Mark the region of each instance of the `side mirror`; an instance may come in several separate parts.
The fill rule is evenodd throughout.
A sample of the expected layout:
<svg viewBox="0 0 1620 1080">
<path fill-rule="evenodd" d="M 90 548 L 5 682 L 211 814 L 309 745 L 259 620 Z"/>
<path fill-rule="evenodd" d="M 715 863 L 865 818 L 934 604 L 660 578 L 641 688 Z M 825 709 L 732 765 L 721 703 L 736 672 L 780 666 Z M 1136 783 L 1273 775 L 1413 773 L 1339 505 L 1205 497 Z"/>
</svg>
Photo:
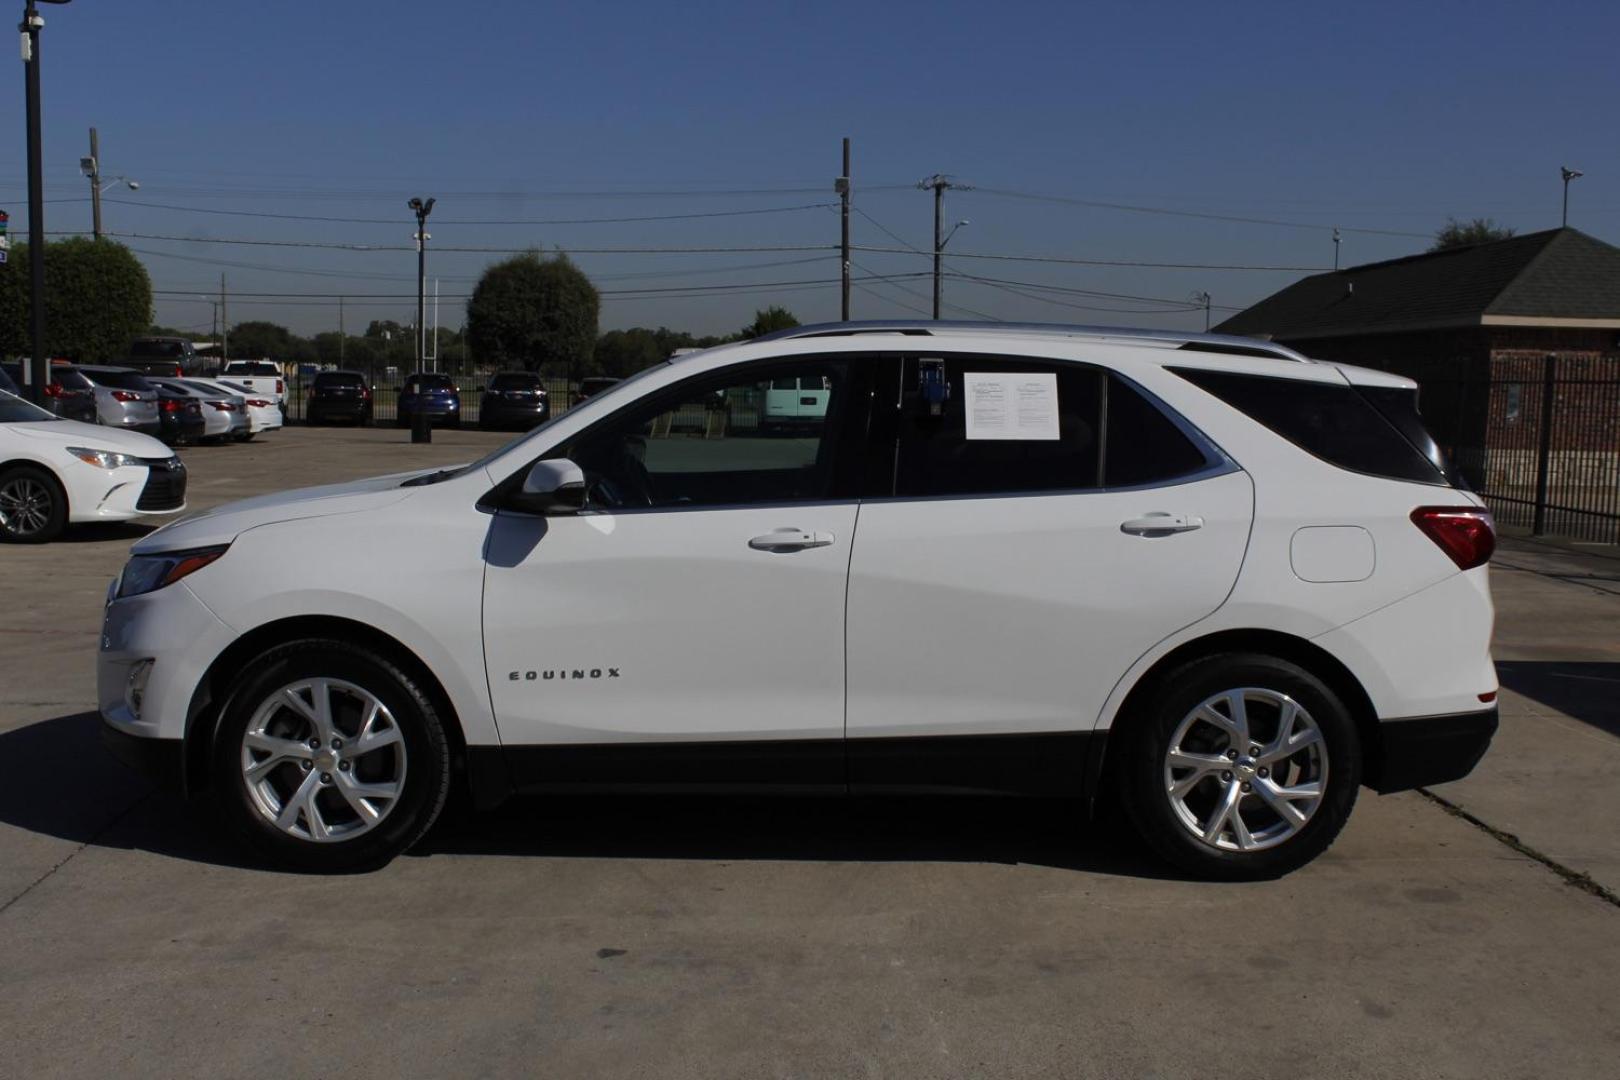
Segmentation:
<svg viewBox="0 0 1620 1080">
<path fill-rule="evenodd" d="M 515 501 L 515 508 L 530 513 L 553 514 L 575 513 L 585 508 L 587 490 L 584 471 L 571 460 L 563 459 L 543 459 L 532 466 Z"/>
</svg>

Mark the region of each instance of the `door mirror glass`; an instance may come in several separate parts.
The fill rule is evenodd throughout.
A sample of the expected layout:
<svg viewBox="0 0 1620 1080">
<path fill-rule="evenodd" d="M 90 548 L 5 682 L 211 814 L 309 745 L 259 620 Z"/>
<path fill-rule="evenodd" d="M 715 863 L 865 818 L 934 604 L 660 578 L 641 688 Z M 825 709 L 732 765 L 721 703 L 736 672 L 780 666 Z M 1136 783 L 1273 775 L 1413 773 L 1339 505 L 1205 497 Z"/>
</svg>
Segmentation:
<svg viewBox="0 0 1620 1080">
<path fill-rule="evenodd" d="M 515 501 L 515 508 L 526 512 L 550 514 L 578 512 L 584 508 L 586 501 L 586 483 L 584 471 L 570 459 L 542 459 L 532 466 Z"/>
</svg>

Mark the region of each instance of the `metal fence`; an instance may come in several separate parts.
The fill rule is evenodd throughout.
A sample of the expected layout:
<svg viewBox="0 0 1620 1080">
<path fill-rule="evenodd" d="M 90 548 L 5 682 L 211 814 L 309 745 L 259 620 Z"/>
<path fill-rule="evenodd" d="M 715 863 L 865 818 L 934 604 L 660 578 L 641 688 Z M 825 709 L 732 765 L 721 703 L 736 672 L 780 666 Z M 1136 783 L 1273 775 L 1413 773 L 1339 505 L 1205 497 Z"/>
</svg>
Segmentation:
<svg viewBox="0 0 1620 1080">
<path fill-rule="evenodd" d="M 1501 524 L 1529 529 L 1534 535 L 1556 535 L 1587 542 L 1620 543 L 1620 359 L 1609 355 L 1495 357 L 1489 365 L 1479 365 L 1472 378 L 1420 377 L 1422 410 L 1426 424 L 1472 486 L 1484 498 Z"/>
</svg>

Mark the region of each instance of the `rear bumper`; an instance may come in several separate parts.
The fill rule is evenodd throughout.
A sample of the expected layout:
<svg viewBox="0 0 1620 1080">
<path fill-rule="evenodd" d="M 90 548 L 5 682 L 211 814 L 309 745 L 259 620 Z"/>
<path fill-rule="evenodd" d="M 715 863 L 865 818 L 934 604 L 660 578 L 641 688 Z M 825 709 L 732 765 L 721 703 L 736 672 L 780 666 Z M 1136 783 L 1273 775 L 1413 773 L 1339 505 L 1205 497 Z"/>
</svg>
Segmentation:
<svg viewBox="0 0 1620 1080">
<path fill-rule="evenodd" d="M 1370 761 L 1366 783 L 1379 793 L 1390 793 L 1457 780 L 1469 774 L 1485 754 L 1499 725 L 1498 711 L 1494 707 L 1486 711 L 1389 720 L 1379 724 L 1380 744 L 1374 761 Z"/>
<path fill-rule="evenodd" d="M 161 788 L 175 792 L 184 792 L 184 740 L 135 735 L 119 729 L 104 721 L 101 728 L 102 742 L 113 756 L 130 768 L 145 776 Z"/>
</svg>

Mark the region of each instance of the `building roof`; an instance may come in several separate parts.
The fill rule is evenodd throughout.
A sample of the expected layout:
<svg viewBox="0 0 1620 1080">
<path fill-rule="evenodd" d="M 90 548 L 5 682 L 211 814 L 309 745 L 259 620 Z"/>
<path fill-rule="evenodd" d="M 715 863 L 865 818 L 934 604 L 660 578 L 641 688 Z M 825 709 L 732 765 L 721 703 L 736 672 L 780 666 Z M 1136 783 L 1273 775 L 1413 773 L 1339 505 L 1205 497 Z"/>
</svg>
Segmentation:
<svg viewBox="0 0 1620 1080">
<path fill-rule="evenodd" d="M 1218 325 L 1217 332 L 1266 337 L 1282 341 L 1403 331 L 1499 325 L 1620 326 L 1620 249 L 1568 227 L 1344 269 L 1306 277 Z"/>
</svg>

